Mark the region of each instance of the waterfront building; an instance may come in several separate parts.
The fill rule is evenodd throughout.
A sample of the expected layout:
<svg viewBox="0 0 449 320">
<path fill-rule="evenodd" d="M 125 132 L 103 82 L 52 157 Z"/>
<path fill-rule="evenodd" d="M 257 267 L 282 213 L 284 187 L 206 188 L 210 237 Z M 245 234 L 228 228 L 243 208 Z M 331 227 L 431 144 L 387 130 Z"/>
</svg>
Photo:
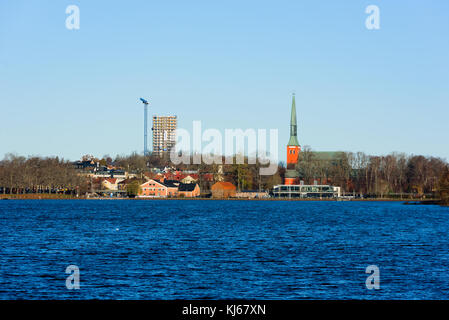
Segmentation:
<svg viewBox="0 0 449 320">
<path fill-rule="evenodd" d="M 161 157 L 165 154 L 169 152 L 175 146 L 176 140 L 177 116 L 153 116 L 153 124 L 152 128 L 153 134 L 153 154 L 159 155 Z"/>
<path fill-rule="evenodd" d="M 198 197 L 200 194 L 200 189 L 198 184 L 194 183 L 180 183 L 178 187 L 178 196 L 187 197 Z"/>
<path fill-rule="evenodd" d="M 167 190 L 167 192 L 166 196 L 169 197 L 174 197 L 178 196 L 178 189 L 180 184 L 179 181 L 175 180 L 165 180 L 162 182 L 161 183 L 166 186 Z"/>
<path fill-rule="evenodd" d="M 341 189 L 342 188 L 328 185 L 301 185 L 278 185 L 273 187 L 271 194 L 272 197 L 277 198 L 341 198 Z"/>
<path fill-rule="evenodd" d="M 142 197 L 167 197 L 168 193 L 168 187 L 161 182 L 157 180 L 150 179 L 150 180 L 140 185 L 139 196 Z"/>
<path fill-rule="evenodd" d="M 211 187 L 212 197 L 215 198 L 224 198 L 235 197 L 236 195 L 236 186 L 229 182 L 225 182 L 219 181 L 221 182 L 217 182 Z"/>
<path fill-rule="evenodd" d="M 194 183 L 189 183 L 185 184 L 180 182 L 176 180 L 166 180 L 162 181 L 151 179 L 146 182 L 140 185 L 139 197 L 159 197 L 163 198 L 170 197 L 176 197 L 180 196 L 185 197 L 198 197 L 200 194 L 200 188 L 198 184 Z"/>
<path fill-rule="evenodd" d="M 118 180 L 117 178 L 106 178 L 102 180 L 101 185 L 102 189 L 111 190 L 118 190 L 118 183 L 122 180 Z"/>
</svg>

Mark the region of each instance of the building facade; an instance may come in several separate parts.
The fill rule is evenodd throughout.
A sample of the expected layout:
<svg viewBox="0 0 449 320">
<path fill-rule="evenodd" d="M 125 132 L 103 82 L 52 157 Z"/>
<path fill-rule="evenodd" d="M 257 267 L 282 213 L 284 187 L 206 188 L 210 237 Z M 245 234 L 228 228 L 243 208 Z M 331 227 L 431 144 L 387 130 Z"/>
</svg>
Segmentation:
<svg viewBox="0 0 449 320">
<path fill-rule="evenodd" d="M 216 182 L 211 188 L 212 197 L 215 198 L 223 198 L 236 197 L 236 188 L 232 183 L 228 182 Z"/>
<path fill-rule="evenodd" d="M 152 128 L 153 134 L 153 153 L 162 156 L 167 153 L 175 146 L 176 140 L 177 116 L 153 116 L 153 124 Z"/>
<path fill-rule="evenodd" d="M 178 189 L 178 196 L 183 197 L 196 197 L 200 196 L 200 189 L 198 184 L 194 183 L 180 183 Z"/>
<path fill-rule="evenodd" d="M 272 194 L 273 198 L 315 198 L 313 199 L 321 198 L 341 198 L 341 189 L 342 188 L 328 185 L 319 185 L 278 185 L 273 187 Z"/>
<path fill-rule="evenodd" d="M 198 184 L 192 183 L 184 184 L 176 180 L 166 180 L 162 181 L 151 179 L 146 182 L 140 185 L 139 197 L 161 198 L 174 197 L 196 197 L 200 196 L 200 188 Z"/>
<path fill-rule="evenodd" d="M 140 186 L 140 190 L 139 195 L 141 197 L 167 197 L 168 193 L 168 187 L 162 183 L 156 180 L 151 179 Z"/>
</svg>

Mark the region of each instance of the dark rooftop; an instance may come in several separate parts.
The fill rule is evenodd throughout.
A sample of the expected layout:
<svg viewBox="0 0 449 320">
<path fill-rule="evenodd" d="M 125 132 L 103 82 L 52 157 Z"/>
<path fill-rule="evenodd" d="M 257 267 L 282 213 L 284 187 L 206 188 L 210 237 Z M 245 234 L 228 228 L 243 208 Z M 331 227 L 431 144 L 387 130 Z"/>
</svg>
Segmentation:
<svg viewBox="0 0 449 320">
<path fill-rule="evenodd" d="M 178 189 L 178 191 L 188 191 L 186 192 L 194 191 L 196 184 L 197 183 L 189 183 L 183 184 L 185 183 L 180 183 Z"/>
<path fill-rule="evenodd" d="M 161 183 L 167 187 L 171 187 L 176 188 L 180 184 L 179 181 L 175 180 L 165 180 L 163 181 L 165 182 Z"/>
</svg>

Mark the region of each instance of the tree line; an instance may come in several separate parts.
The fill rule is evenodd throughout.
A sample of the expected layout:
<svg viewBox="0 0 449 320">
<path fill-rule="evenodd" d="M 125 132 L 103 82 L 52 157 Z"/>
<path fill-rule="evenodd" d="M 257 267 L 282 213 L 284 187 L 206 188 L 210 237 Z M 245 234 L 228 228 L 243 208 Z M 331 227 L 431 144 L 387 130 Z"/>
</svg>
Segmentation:
<svg viewBox="0 0 449 320">
<path fill-rule="evenodd" d="M 44 193 L 56 193 L 75 194 L 83 191 L 82 188 L 85 182 L 83 178 L 78 175 L 72 164 L 68 161 L 55 157 L 39 157 L 35 156 L 25 157 L 12 154 L 8 154 L 0 162 L 0 192 L 4 194 Z"/>
<path fill-rule="evenodd" d="M 401 194 L 413 194 L 417 195 L 434 194 L 438 193 L 441 178 L 448 168 L 447 162 L 440 158 L 417 155 L 409 155 L 402 153 L 393 153 L 381 156 L 368 155 L 362 152 L 341 152 L 330 160 L 323 160 L 319 158 L 318 153 L 314 153 L 308 146 L 302 150 L 298 164 L 298 168 L 301 178 L 308 183 L 316 180 L 342 187 L 343 192 L 377 196 L 401 196 Z"/>
<path fill-rule="evenodd" d="M 444 176 L 449 177 L 447 162 L 440 158 L 396 153 L 380 156 L 367 155 L 361 152 L 337 152 L 331 158 L 323 159 L 307 145 L 301 152 L 296 168 L 302 181 L 306 184 L 329 184 L 341 187 L 343 192 L 375 197 L 388 197 L 414 194 L 419 196 L 437 194 L 448 186 Z M 19 156 L 8 153 L 0 163 L 0 193 L 18 194 L 23 193 L 50 193 L 61 192 L 82 195 L 90 190 L 89 181 L 79 173 L 69 161 L 55 157 Z M 198 172 L 200 189 L 207 192 L 215 181 L 228 181 L 234 184 L 238 190 L 270 190 L 274 185 L 283 184 L 286 169 L 284 163 L 280 162 L 276 174 L 268 176 L 260 175 L 259 170 L 262 165 L 257 160 L 249 161 L 249 157 L 244 156 L 244 164 L 225 164 L 225 157 L 222 157 L 222 164 L 193 164 L 193 155 L 190 164 L 182 164 L 175 166 L 178 171 L 194 170 Z M 151 154 L 146 156 L 136 153 L 128 155 L 118 155 L 114 159 L 108 155 L 94 159 L 102 165 L 113 165 L 129 172 L 143 174 L 153 168 L 174 167 L 168 155 L 161 157 Z"/>
</svg>

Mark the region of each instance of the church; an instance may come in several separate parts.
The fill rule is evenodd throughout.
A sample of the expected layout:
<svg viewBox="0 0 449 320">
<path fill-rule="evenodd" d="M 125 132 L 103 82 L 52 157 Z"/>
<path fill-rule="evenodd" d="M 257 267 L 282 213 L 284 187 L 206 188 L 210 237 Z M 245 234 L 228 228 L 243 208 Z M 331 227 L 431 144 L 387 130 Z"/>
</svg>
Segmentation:
<svg viewBox="0 0 449 320">
<path fill-rule="evenodd" d="M 274 186 L 271 194 L 273 197 L 300 198 L 339 198 L 341 195 L 341 188 L 325 184 L 318 184 L 316 180 L 313 185 L 305 185 L 300 179 L 300 175 L 299 160 L 301 151 L 301 147 L 298 140 L 297 129 L 297 122 L 296 109 L 295 94 L 293 94 L 292 99 L 290 126 L 290 137 L 287 146 L 287 159 L 284 184 Z M 336 152 L 314 152 L 318 157 L 339 154 Z"/>
</svg>

